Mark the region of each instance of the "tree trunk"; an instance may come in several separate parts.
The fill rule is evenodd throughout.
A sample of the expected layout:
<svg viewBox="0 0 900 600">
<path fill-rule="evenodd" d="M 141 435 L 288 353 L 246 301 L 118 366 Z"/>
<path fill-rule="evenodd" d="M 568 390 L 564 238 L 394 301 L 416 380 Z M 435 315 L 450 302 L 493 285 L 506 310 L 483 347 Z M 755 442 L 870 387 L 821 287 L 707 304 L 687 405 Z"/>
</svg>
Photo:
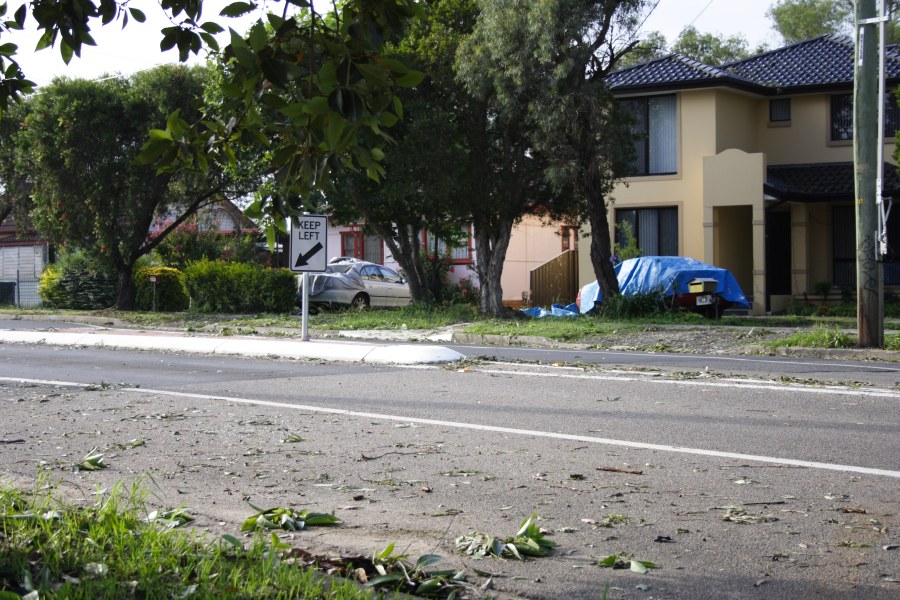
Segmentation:
<svg viewBox="0 0 900 600">
<path fill-rule="evenodd" d="M 501 277 L 504 263 L 512 231 L 513 223 L 512 219 L 502 219 L 495 225 L 496 229 L 492 232 L 489 224 L 474 223 L 476 246 L 476 267 L 479 278 L 480 292 L 480 312 L 484 315 L 498 318 L 503 316 L 503 311 Z"/>
<path fill-rule="evenodd" d="M 599 187 L 593 180 L 598 177 L 587 173 L 587 177 L 590 181 L 586 187 L 589 191 L 590 204 L 589 215 L 589 221 L 591 228 L 590 256 L 594 272 L 600 288 L 601 299 L 605 300 L 619 294 L 619 287 L 611 258 L 612 254 L 612 246 L 609 231 L 609 224 L 605 196 L 599 191 Z"/>
<path fill-rule="evenodd" d="M 116 307 L 118 310 L 131 311 L 135 309 L 136 294 L 136 290 L 133 279 L 133 264 L 117 264 L 117 296 Z"/>
</svg>

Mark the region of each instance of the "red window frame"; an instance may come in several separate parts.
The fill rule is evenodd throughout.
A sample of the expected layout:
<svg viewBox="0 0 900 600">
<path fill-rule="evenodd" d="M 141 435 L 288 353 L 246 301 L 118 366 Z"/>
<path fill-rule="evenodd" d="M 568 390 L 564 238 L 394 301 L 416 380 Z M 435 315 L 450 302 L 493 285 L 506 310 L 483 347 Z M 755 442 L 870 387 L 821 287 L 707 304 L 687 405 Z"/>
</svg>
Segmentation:
<svg viewBox="0 0 900 600">
<path fill-rule="evenodd" d="M 465 242 L 466 258 L 452 258 L 452 264 L 459 265 L 473 264 L 473 233 L 471 225 L 465 228 L 467 234 Z M 427 253 L 431 252 L 433 249 L 433 245 L 430 240 L 428 231 L 424 229 L 421 233 L 423 250 Z M 461 249 L 464 247 L 460 247 L 456 249 Z"/>
</svg>

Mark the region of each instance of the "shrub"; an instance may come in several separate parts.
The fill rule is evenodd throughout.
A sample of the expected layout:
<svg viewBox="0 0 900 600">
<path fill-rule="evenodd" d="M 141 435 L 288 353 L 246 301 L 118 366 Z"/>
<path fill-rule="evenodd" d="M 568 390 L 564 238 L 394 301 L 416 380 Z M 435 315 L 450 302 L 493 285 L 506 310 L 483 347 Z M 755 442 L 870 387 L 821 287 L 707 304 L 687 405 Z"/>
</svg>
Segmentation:
<svg viewBox="0 0 900 600">
<path fill-rule="evenodd" d="M 65 294 L 61 284 L 61 272 L 55 265 L 48 265 L 40 276 L 38 287 L 38 293 L 44 306 L 51 308 L 63 308 L 65 304 Z"/>
<path fill-rule="evenodd" d="M 55 308 L 84 310 L 105 309 L 115 304 L 117 295 L 117 278 L 114 268 L 82 251 L 77 251 L 62 255 L 55 265 L 46 269 L 39 284 L 39 294 L 43 302 Z"/>
<path fill-rule="evenodd" d="M 613 251 L 613 262 L 618 263 L 628 259 L 641 257 L 642 253 L 638 246 L 638 242 L 632 226 L 628 221 L 624 221 L 615 225 L 618 235 Z"/>
<path fill-rule="evenodd" d="M 226 234 L 213 230 L 203 230 L 196 221 L 183 223 L 162 240 L 154 251 L 165 265 L 184 270 L 188 263 L 204 260 L 221 260 L 237 262 L 263 262 L 270 256 L 257 246 L 257 236 L 250 234 Z"/>
<path fill-rule="evenodd" d="M 480 301 L 480 292 L 479 287 L 475 285 L 471 278 L 463 278 L 455 286 L 451 285 L 448 289 L 447 301 L 451 304 L 465 304 L 475 306 L 479 305 Z"/>
<path fill-rule="evenodd" d="M 193 309 L 202 312 L 288 312 L 293 306 L 296 300 L 297 285 L 293 273 L 285 269 L 268 269 L 245 263 L 228 263 L 221 261 L 204 260 L 189 263 L 185 270 L 185 281 Z"/>
<path fill-rule="evenodd" d="M 136 300 L 135 305 L 138 310 L 154 310 L 154 286 L 155 288 L 155 310 L 163 312 L 182 311 L 189 307 L 190 301 L 185 283 L 185 275 L 175 268 L 152 266 L 137 268 L 133 276 L 136 292 Z M 156 276 L 156 284 L 150 281 L 150 276 Z"/>
<path fill-rule="evenodd" d="M 647 292 L 628 295 L 619 294 L 603 301 L 597 313 L 604 318 L 613 320 L 629 319 L 656 316 L 668 312 L 664 296 L 659 292 Z"/>
<path fill-rule="evenodd" d="M 262 269 L 258 271 L 260 280 L 257 295 L 261 311 L 279 313 L 290 312 L 296 303 L 298 284 L 295 274 L 287 269 Z"/>
</svg>

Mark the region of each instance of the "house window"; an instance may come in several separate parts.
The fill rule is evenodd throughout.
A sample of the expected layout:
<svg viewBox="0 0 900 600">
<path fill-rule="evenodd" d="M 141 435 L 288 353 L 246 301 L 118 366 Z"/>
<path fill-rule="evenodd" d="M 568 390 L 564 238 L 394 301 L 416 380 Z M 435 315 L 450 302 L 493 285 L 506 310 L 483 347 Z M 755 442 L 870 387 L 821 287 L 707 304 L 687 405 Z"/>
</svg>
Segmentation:
<svg viewBox="0 0 900 600">
<path fill-rule="evenodd" d="M 831 96 L 831 141 L 847 141 L 853 139 L 853 105 L 852 94 L 841 94 Z M 885 95 L 884 118 L 884 138 L 895 138 L 897 129 L 900 129 L 900 108 L 898 108 L 897 101 L 893 93 L 889 93 Z"/>
<path fill-rule="evenodd" d="M 783 123 L 791 121 L 791 102 L 789 98 L 783 98 L 779 99 L 774 99 L 770 100 L 769 109 L 769 121 L 773 123 Z"/>
<path fill-rule="evenodd" d="M 665 95 L 623 100 L 621 104 L 634 115 L 633 131 L 637 134 L 638 138 L 635 144 L 636 156 L 631 175 L 650 175 L 673 174 L 677 172 L 677 128 L 676 95 Z"/>
<path fill-rule="evenodd" d="M 833 280 L 833 286 L 855 286 L 857 261 L 856 254 L 856 218 L 853 206 L 837 206 L 832 208 Z M 900 285 L 900 262 L 894 251 L 885 257 L 884 270 L 884 284 L 889 285 Z M 888 242 L 892 246 L 900 245 L 900 219 L 889 217 L 887 225 Z"/>
<path fill-rule="evenodd" d="M 561 250 L 564 252 L 571 250 L 578 250 L 578 227 L 574 226 L 564 226 L 566 225 L 560 227 L 561 245 Z"/>
<path fill-rule="evenodd" d="M 622 229 L 621 224 L 628 223 L 637 241 L 638 246 L 643 256 L 675 256 L 679 254 L 678 224 L 678 209 L 674 207 L 658 208 L 622 209 L 617 210 L 615 215 L 616 229 L 616 243 L 623 247 L 628 244 L 620 233 Z"/>
<path fill-rule="evenodd" d="M 467 227 L 459 233 L 463 244 L 456 246 L 449 247 L 449 255 L 453 262 L 457 264 L 472 262 L 472 237 L 471 228 Z M 435 248 L 435 239 L 430 237 L 426 231 L 423 235 L 423 243 L 424 247 L 428 253 L 432 252 Z M 448 249 L 447 244 L 444 240 L 436 239 L 438 255 L 443 255 L 448 253 Z"/>
<path fill-rule="evenodd" d="M 365 235 L 360 231 L 345 231 L 341 233 L 341 256 L 345 256 L 376 263 L 383 263 L 383 244 L 380 237 L 371 235 Z"/>
</svg>

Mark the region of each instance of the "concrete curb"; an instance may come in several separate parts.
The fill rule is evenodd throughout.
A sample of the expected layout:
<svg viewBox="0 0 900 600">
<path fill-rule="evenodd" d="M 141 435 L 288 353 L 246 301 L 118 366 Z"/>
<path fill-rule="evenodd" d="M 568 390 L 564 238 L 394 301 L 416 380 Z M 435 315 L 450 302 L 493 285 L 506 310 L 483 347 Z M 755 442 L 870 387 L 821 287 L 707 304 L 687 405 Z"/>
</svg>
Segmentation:
<svg viewBox="0 0 900 600">
<path fill-rule="evenodd" d="M 311 359 L 382 364 L 431 364 L 457 361 L 465 358 L 462 354 L 441 346 L 403 345 L 339 341 L 260 339 L 241 337 L 194 337 L 170 335 L 147 334 L 134 331 L 102 331 L 86 333 L 76 333 L 21 331 L 0 331 L 0 342 L 43 344 L 66 346 L 108 347 L 147 350 L 179 351 L 195 353 L 252 356 L 270 356 L 282 358 Z"/>
<path fill-rule="evenodd" d="M 743 346 L 742 355 L 752 355 L 816 358 L 839 360 L 867 360 L 891 362 L 900 362 L 900 352 L 881 349 L 839 349 L 796 347 L 772 347 L 757 345 Z M 453 332 L 450 343 L 466 345 L 505 346 L 523 346 L 568 349 L 586 349 L 589 345 L 576 343 L 560 342 L 537 336 L 491 335 L 457 333 Z M 604 350 L 641 352 L 639 350 L 630 350 L 626 348 L 611 347 Z"/>
</svg>

